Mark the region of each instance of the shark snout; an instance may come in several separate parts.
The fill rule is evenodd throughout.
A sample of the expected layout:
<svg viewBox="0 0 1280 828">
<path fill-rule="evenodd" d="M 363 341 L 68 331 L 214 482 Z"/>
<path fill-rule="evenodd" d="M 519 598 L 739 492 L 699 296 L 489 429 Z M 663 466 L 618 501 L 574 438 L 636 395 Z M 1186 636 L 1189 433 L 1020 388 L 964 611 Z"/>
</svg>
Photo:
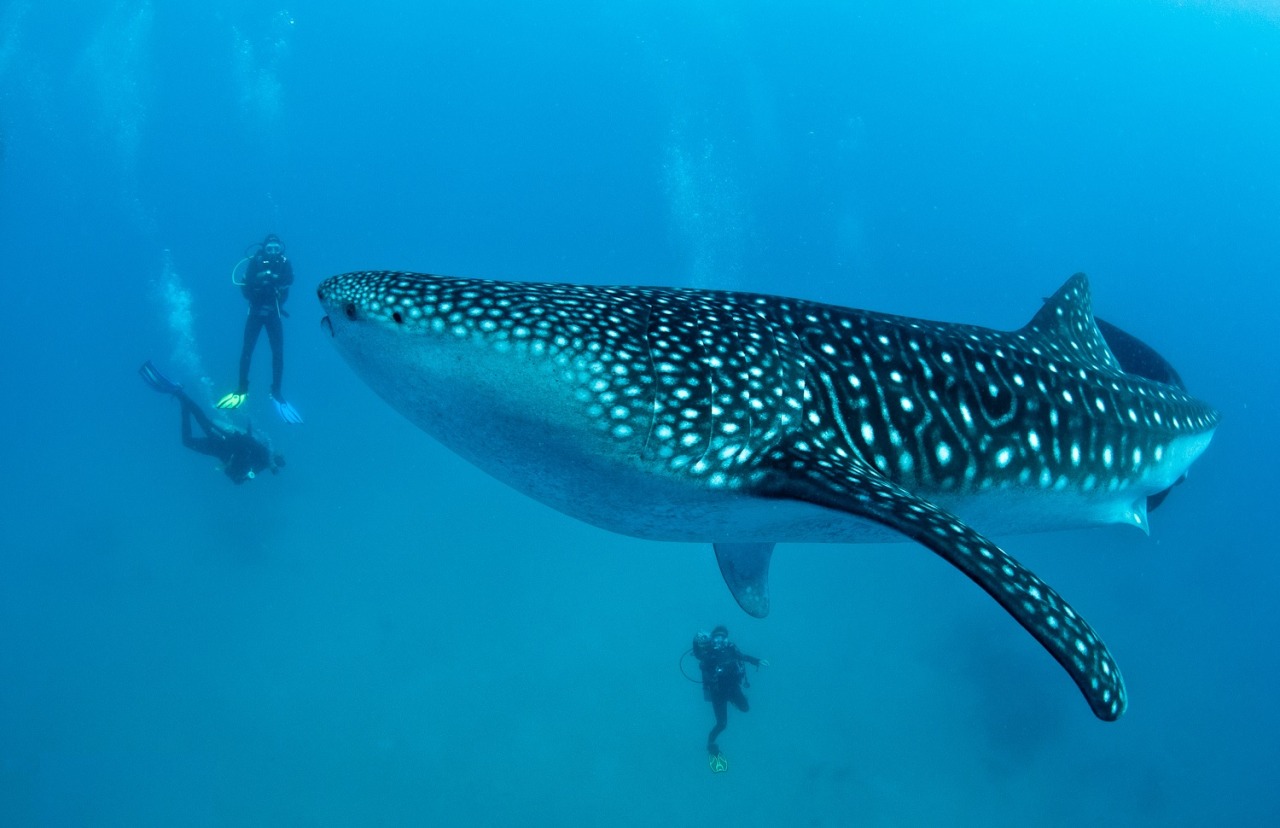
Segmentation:
<svg viewBox="0 0 1280 828">
<path fill-rule="evenodd" d="M 349 319 L 356 320 L 357 312 L 357 305 L 349 290 L 344 290 L 344 284 L 339 277 L 333 277 L 321 283 L 316 290 L 317 298 L 327 315 L 340 311 Z"/>
</svg>

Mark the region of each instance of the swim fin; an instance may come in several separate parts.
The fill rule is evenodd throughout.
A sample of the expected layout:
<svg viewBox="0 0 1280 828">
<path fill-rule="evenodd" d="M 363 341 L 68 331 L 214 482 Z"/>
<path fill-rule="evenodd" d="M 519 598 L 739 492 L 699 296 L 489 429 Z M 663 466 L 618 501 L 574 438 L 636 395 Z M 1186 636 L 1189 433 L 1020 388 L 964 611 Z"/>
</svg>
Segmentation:
<svg viewBox="0 0 1280 828">
<path fill-rule="evenodd" d="M 182 390 L 181 385 L 170 380 L 158 371 L 149 359 L 139 369 L 139 373 L 146 383 L 158 392 L 172 394 Z"/>
<path fill-rule="evenodd" d="M 244 393 L 232 392 L 221 398 L 216 404 L 217 409 L 236 409 L 242 406 L 247 400 L 247 392 Z"/>
<path fill-rule="evenodd" d="M 302 424 L 303 420 L 299 412 L 289 403 L 272 395 L 272 402 L 278 416 L 285 422 L 291 424 Z"/>
<path fill-rule="evenodd" d="M 710 754 L 708 760 L 710 770 L 714 773 L 721 773 L 728 770 L 728 762 L 726 757 L 721 753 Z"/>
</svg>

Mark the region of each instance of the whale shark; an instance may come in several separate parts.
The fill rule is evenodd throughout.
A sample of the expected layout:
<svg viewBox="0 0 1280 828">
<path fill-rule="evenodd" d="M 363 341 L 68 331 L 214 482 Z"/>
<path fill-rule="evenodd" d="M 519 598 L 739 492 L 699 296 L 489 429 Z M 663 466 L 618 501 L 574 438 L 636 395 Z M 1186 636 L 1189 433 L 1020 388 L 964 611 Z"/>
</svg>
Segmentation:
<svg viewBox="0 0 1280 828">
<path fill-rule="evenodd" d="M 325 328 L 343 357 L 376 393 L 430 435 L 484 471 L 536 500 L 597 527 L 642 539 L 712 543 L 726 583 L 743 609 L 760 618 L 769 612 L 767 580 L 771 554 L 777 542 L 850 543 L 911 539 L 937 554 L 985 590 L 1062 665 L 1099 719 L 1116 720 L 1128 704 L 1121 672 L 1099 635 L 1061 596 L 992 541 L 989 536 L 1113 524 L 1148 530 L 1148 503 L 1163 497 L 1208 445 L 1220 418 L 1216 410 L 1189 395 L 1171 368 L 1158 377 L 1125 371 L 1093 318 L 1089 280 L 1073 275 L 1019 330 L 1005 331 L 898 316 L 773 295 L 702 289 L 502 281 L 368 270 L 331 276 L 318 287 Z"/>
</svg>

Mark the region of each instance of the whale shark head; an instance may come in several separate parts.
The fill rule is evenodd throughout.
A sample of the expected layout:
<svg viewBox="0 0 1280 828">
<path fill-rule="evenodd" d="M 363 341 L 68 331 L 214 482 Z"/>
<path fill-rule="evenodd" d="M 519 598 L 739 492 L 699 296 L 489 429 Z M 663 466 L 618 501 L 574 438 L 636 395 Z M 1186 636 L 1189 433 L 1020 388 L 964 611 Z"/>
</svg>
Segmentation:
<svg viewBox="0 0 1280 828">
<path fill-rule="evenodd" d="M 985 535 L 1115 523 L 1147 528 L 1147 499 L 1163 496 L 1209 443 L 1219 415 L 1163 375 L 1127 373 L 1093 319 L 1087 280 L 1074 276 L 1017 332 L 924 321 L 774 296 L 674 288 L 506 282 L 391 272 L 359 272 L 330 277 L 318 289 L 327 328 L 340 352 L 376 392 L 430 434 L 484 470 L 532 497 L 602 528 L 650 539 L 713 542 L 726 581 L 745 610 L 760 617 L 768 611 L 766 575 L 776 541 L 853 542 L 897 538 L 917 541 L 959 568 L 1016 617 L 1071 674 L 1097 715 L 1113 720 L 1125 709 L 1124 685 L 1105 645 L 1065 601 Z"/>
<path fill-rule="evenodd" d="M 584 296 L 575 286 L 511 283 L 394 273 L 354 273 L 328 279 L 319 290 L 327 315 L 325 323 L 341 353 L 374 390 L 417 425 L 489 473 L 573 515 L 610 529 L 646 535 L 643 527 L 625 527 L 613 519 L 624 504 L 597 502 L 598 495 L 609 490 L 614 464 L 626 464 L 626 457 L 644 455 L 651 428 L 656 373 L 676 365 L 676 353 L 656 366 L 644 335 L 651 311 L 640 290 L 599 288 Z M 553 469 L 574 466 L 575 474 L 556 475 Z"/>
</svg>

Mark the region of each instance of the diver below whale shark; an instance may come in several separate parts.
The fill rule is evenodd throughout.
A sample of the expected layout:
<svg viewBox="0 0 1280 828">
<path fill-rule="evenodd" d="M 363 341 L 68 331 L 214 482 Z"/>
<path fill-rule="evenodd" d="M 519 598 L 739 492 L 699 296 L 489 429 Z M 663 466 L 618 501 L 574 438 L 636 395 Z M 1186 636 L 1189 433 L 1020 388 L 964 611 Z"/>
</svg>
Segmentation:
<svg viewBox="0 0 1280 828">
<path fill-rule="evenodd" d="M 713 543 L 725 580 L 742 608 L 758 618 L 768 613 L 767 570 L 774 543 L 914 540 L 953 564 L 994 598 L 1063 665 L 1100 719 L 1115 720 L 1126 709 L 1122 676 L 1098 634 L 1058 595 L 986 536 L 1120 523 L 1147 530 L 1148 497 L 1156 504 L 1209 443 L 1220 415 L 1186 393 L 1172 368 L 1138 340 L 1115 330 L 1135 369 L 1114 353 L 1093 317 L 1088 281 L 1082 273 L 1070 278 L 1021 329 L 1009 332 L 908 318 L 777 296 L 697 289 L 507 282 L 395 272 L 356 272 L 330 277 L 318 287 L 326 328 L 342 355 L 375 391 L 418 426 L 484 471 L 557 510 L 607 530 L 647 539 Z"/>
</svg>

